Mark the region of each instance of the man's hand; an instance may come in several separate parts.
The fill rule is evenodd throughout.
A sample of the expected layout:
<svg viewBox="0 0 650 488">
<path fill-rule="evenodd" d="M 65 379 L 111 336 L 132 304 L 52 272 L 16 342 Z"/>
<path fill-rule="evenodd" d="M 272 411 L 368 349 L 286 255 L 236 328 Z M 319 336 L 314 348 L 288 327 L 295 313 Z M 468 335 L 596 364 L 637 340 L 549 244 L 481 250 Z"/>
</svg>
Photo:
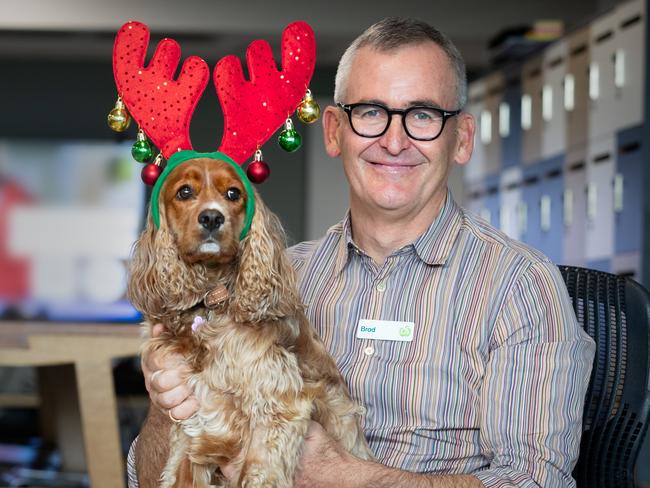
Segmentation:
<svg viewBox="0 0 650 488">
<path fill-rule="evenodd" d="M 165 355 L 158 353 L 152 353 L 142 357 L 141 364 L 146 386 L 152 404 L 171 415 L 174 419 L 181 420 L 191 417 L 199 408 L 198 402 L 184 379 L 190 371 L 179 355 Z M 163 324 L 156 324 L 152 329 L 152 337 L 158 337 L 163 331 Z"/>
<path fill-rule="evenodd" d="M 331 438 L 321 425 L 312 421 L 306 436 L 300 463 L 301 467 L 295 477 L 294 488 L 322 488 L 334 486 L 341 488 L 395 488 L 399 487 L 418 488 L 482 488 L 482 483 L 476 478 L 469 475 L 433 475 L 412 473 L 384 466 L 378 463 L 358 459 L 343 449 L 341 445 Z"/>
<path fill-rule="evenodd" d="M 330 487 L 342 479 L 342 470 L 351 472 L 360 461 L 348 453 L 335 441 L 325 431 L 320 424 L 311 421 L 305 440 L 298 470 L 295 475 L 293 488 L 309 488 Z M 238 479 L 244 460 L 244 452 L 241 452 L 238 457 L 229 463 L 220 467 L 222 473 L 231 484 Z"/>
<path fill-rule="evenodd" d="M 327 433 L 320 424 L 311 421 L 305 440 L 301 457 L 299 470 L 296 474 L 294 482 L 294 488 L 315 488 L 337 486 L 342 479 L 348 479 L 348 474 L 354 473 L 364 463 L 346 451 L 333 439 Z"/>
</svg>

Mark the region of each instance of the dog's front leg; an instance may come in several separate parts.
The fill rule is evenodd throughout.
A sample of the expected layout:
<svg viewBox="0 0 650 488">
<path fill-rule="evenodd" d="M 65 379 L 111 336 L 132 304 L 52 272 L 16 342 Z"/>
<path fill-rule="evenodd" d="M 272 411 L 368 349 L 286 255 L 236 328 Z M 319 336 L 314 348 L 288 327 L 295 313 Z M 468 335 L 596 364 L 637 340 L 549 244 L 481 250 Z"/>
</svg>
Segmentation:
<svg viewBox="0 0 650 488">
<path fill-rule="evenodd" d="M 170 446 L 169 457 L 161 475 L 160 484 L 160 488 L 172 488 L 186 486 L 193 486 L 190 462 L 187 456 L 187 451 L 189 444 L 189 439 L 182 430 L 180 424 L 172 426 L 170 430 L 169 445 Z"/>
<path fill-rule="evenodd" d="M 300 457 L 302 447 L 309 425 L 311 415 L 312 403 L 309 399 L 300 396 L 295 398 L 280 408 L 273 408 L 272 414 L 257 419 L 253 429 L 253 437 L 245 459 L 237 486 L 244 488 L 291 488 Z"/>
<path fill-rule="evenodd" d="M 213 488 L 226 487 L 223 477 L 214 475 L 216 467 L 212 452 L 206 456 L 197 456 L 197 451 L 204 451 L 214 448 L 214 438 L 205 443 L 206 435 L 198 439 L 188 436 L 184 431 L 181 423 L 173 426 L 170 432 L 170 451 L 168 460 L 160 478 L 160 488 Z M 217 485 L 211 485 L 214 480 Z M 183 421 L 187 423 L 192 421 Z"/>
<path fill-rule="evenodd" d="M 344 385 L 336 386 L 318 389 L 314 403 L 313 419 L 320 424 L 333 439 L 342 445 L 344 449 L 360 459 L 369 460 L 375 460 L 374 456 L 368 445 L 360 425 L 361 407 L 350 399 Z"/>
</svg>

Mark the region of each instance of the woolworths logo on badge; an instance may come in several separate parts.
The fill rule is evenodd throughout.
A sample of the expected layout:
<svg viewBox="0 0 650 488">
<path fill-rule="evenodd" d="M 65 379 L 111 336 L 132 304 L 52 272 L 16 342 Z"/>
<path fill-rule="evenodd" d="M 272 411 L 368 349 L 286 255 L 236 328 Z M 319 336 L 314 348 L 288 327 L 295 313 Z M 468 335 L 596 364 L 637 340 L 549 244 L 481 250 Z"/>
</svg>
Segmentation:
<svg viewBox="0 0 650 488">
<path fill-rule="evenodd" d="M 409 326 L 404 326 L 406 327 L 401 327 L 399 331 L 399 335 L 402 337 L 410 337 L 412 334 L 412 328 Z"/>
<path fill-rule="evenodd" d="M 414 322 L 389 321 L 366 319 L 361 319 L 358 325 L 357 332 L 357 338 L 362 339 L 384 340 L 393 341 L 412 341 L 414 333 Z"/>
</svg>

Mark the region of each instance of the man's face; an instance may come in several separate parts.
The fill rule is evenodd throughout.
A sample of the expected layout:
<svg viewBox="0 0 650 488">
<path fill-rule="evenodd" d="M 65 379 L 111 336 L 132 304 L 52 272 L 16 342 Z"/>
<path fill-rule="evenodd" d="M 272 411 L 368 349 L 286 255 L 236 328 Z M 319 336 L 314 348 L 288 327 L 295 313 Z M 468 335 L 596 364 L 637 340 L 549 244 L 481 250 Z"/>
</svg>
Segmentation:
<svg viewBox="0 0 650 488">
<path fill-rule="evenodd" d="M 399 116 L 394 116 L 386 133 L 379 137 L 367 138 L 356 135 L 351 128 L 345 112 L 337 107 L 327 107 L 324 120 L 325 140 L 328 154 L 333 157 L 341 156 L 351 192 L 351 207 L 354 212 L 382 212 L 395 217 L 415 217 L 424 213 L 437 212 L 444 201 L 448 176 L 452 161 L 464 164 L 471 156 L 474 125 L 472 117 L 464 113 L 448 120 L 441 135 L 433 141 L 419 141 L 409 138 L 404 129 Z M 407 46 L 388 52 L 382 52 L 368 47 L 360 49 L 354 57 L 347 83 L 344 104 L 364 102 L 378 103 L 394 109 L 405 109 L 415 105 L 429 105 L 449 110 L 457 110 L 455 96 L 455 74 L 445 53 L 433 41 Z"/>
</svg>

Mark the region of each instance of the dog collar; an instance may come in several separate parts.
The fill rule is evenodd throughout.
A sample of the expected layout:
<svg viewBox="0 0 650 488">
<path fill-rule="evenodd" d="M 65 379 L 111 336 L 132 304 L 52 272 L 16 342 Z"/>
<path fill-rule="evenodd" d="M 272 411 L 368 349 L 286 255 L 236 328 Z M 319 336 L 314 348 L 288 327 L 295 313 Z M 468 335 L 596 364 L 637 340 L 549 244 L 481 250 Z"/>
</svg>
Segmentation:
<svg viewBox="0 0 650 488">
<path fill-rule="evenodd" d="M 233 160 L 225 154 L 220 152 L 201 153 L 191 150 L 183 150 L 174 153 L 168 161 L 164 169 L 158 178 L 152 190 L 151 199 L 151 211 L 154 223 L 157 229 L 160 227 L 159 204 L 159 197 L 162 186 L 167 176 L 177 167 L 181 164 L 191 159 L 204 158 L 216 159 L 227 162 L 234 168 L 243 184 L 247 193 L 246 212 L 245 221 L 239 239 L 244 239 L 250 229 L 255 209 L 254 194 L 252 186 L 247 176 L 240 166 Z"/>
</svg>

